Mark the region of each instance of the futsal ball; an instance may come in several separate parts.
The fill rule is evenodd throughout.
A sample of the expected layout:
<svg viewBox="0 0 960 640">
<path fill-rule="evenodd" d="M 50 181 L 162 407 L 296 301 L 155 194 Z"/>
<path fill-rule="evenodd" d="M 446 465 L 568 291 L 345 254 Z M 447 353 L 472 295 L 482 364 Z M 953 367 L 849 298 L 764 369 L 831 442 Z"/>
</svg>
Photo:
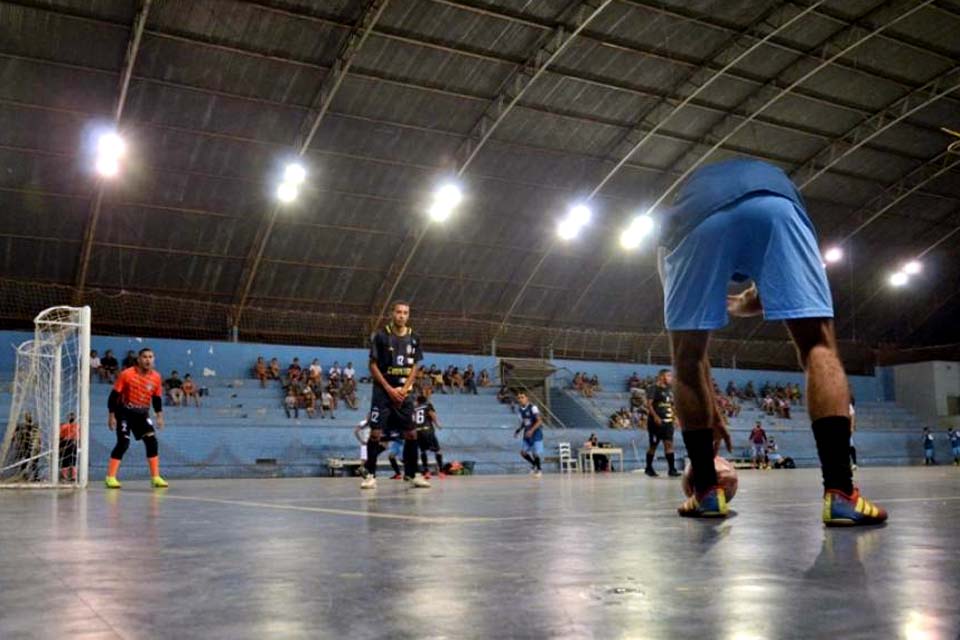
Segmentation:
<svg viewBox="0 0 960 640">
<path fill-rule="evenodd" d="M 736 494 L 738 487 L 738 477 L 735 469 L 731 463 L 724 458 L 717 456 L 714 460 L 718 483 L 724 490 L 726 501 L 730 502 Z M 692 465 L 688 457 L 682 479 L 682 487 L 686 496 L 692 496 L 694 494 Z"/>
</svg>

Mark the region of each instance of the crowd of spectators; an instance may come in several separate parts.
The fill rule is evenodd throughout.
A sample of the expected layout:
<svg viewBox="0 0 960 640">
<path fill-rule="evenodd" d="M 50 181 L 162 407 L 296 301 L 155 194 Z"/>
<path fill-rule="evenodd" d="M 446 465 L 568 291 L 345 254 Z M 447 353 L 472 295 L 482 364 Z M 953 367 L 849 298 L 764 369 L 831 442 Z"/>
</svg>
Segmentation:
<svg viewBox="0 0 960 640">
<path fill-rule="evenodd" d="M 595 392 L 602 391 L 600 384 L 599 377 L 596 375 L 591 376 L 585 372 L 576 372 L 571 381 L 571 388 L 579 392 L 585 397 L 589 398 L 594 396 Z"/>
<path fill-rule="evenodd" d="M 264 389 L 271 380 L 279 382 L 282 392 L 282 400 L 281 405 L 287 418 L 299 418 L 301 410 L 305 412 L 308 418 L 335 418 L 335 412 L 341 405 L 353 410 L 359 409 L 359 401 L 357 395 L 357 383 L 370 379 L 358 377 L 351 361 L 342 367 L 337 360 L 325 371 L 319 360 L 315 358 L 309 365 L 303 367 L 298 356 L 294 358 L 284 370 L 277 358 L 272 358 L 268 361 L 261 355 L 253 365 L 253 375 Z"/>
<path fill-rule="evenodd" d="M 335 412 L 343 405 L 352 410 L 358 410 L 357 383 L 372 382 L 369 376 L 359 377 L 351 361 L 342 368 L 337 360 L 325 371 L 318 358 L 314 360 L 305 368 L 297 357 L 284 370 L 276 357 L 268 360 L 260 356 L 253 366 L 253 374 L 263 389 L 272 381 L 279 381 L 283 393 L 281 405 L 288 418 L 299 418 L 300 411 L 304 411 L 309 418 L 335 418 Z M 413 391 L 414 395 L 422 395 L 429 399 L 433 393 L 449 394 L 458 393 L 478 394 L 478 387 L 490 386 L 491 379 L 487 370 L 476 371 L 471 363 L 463 370 L 452 365 L 443 370 L 435 365 L 421 367 L 418 372 Z"/>
</svg>

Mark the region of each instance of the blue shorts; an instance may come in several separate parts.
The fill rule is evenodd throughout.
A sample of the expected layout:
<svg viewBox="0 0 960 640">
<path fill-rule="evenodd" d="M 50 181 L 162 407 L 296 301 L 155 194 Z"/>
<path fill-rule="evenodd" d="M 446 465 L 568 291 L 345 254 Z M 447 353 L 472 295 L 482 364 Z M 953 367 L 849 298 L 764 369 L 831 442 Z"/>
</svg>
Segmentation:
<svg viewBox="0 0 960 640">
<path fill-rule="evenodd" d="M 387 447 L 388 455 L 392 457 L 398 457 L 402 456 L 404 442 L 402 438 L 398 437 L 389 441 Z"/>
<path fill-rule="evenodd" d="M 954 457 L 960 457 L 960 446 L 956 446 L 952 447 L 952 452 Z"/>
<path fill-rule="evenodd" d="M 752 279 L 756 282 L 767 321 L 816 317 L 833 318 L 832 299 L 816 236 L 806 212 L 786 198 L 765 194 L 756 194 L 742 199 L 710 216 L 693 229 L 663 261 L 660 272 L 664 282 L 665 324 L 669 331 L 722 329 L 728 322 L 726 303 L 727 288 L 730 281 Z"/>
<path fill-rule="evenodd" d="M 524 453 L 530 454 L 537 457 L 543 457 L 543 440 L 528 441 L 525 437 L 522 441 L 521 452 Z"/>
</svg>

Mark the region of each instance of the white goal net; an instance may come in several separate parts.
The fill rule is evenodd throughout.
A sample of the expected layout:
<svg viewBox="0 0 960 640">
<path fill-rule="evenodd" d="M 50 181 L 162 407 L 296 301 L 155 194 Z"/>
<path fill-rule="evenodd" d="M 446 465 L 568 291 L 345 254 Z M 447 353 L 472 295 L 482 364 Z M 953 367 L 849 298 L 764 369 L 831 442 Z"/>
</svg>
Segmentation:
<svg viewBox="0 0 960 640">
<path fill-rule="evenodd" d="M 89 399 L 90 309 L 60 306 L 47 309 L 36 316 L 34 339 L 23 343 L 16 348 L 16 361 L 9 414 L 0 449 L 0 487 L 85 487 L 87 482 L 89 447 Z"/>
</svg>

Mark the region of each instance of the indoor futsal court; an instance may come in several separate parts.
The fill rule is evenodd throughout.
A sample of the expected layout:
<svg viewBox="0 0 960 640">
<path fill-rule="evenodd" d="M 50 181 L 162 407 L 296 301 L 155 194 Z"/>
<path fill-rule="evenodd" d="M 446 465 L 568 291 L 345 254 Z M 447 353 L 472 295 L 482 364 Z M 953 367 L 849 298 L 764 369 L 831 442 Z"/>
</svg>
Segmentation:
<svg viewBox="0 0 960 640">
<path fill-rule="evenodd" d="M 960 0 L 0 0 L 0 640 L 533 638 L 935 640 L 960 636 Z"/>
</svg>

